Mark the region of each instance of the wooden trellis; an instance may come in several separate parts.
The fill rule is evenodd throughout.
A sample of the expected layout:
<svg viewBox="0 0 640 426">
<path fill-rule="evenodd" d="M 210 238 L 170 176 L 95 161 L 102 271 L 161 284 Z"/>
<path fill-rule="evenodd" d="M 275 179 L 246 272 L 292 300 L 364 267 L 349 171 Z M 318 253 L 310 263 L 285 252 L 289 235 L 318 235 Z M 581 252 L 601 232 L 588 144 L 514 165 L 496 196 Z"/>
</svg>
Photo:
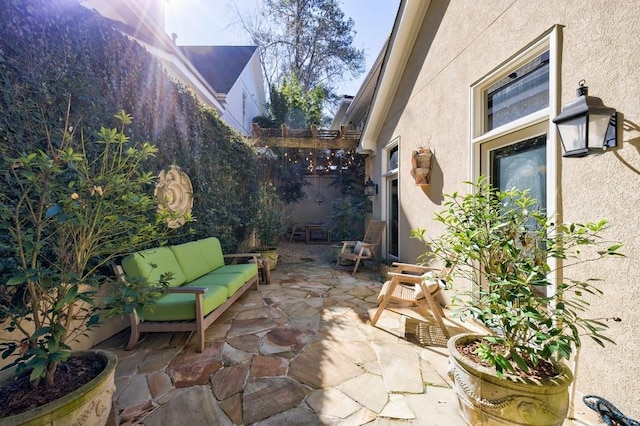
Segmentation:
<svg viewBox="0 0 640 426">
<path fill-rule="evenodd" d="M 337 149 L 353 150 L 358 147 L 361 135 L 360 131 L 347 130 L 343 125 L 339 130 L 333 130 L 319 129 L 314 124 L 308 129 L 291 129 L 284 125 L 279 128 L 261 128 L 255 123 L 253 123 L 253 142 L 255 146 L 293 148 Z"/>
</svg>

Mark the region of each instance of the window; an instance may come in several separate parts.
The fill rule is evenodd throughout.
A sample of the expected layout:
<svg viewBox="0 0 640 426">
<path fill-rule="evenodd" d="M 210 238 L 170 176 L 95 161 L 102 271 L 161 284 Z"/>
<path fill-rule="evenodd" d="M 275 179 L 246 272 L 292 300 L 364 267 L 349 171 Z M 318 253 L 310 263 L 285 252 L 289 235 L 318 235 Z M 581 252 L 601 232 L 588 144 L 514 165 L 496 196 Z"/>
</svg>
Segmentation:
<svg viewBox="0 0 640 426">
<path fill-rule="evenodd" d="M 398 146 L 396 145 L 395 147 L 391 148 L 388 152 L 388 159 L 387 170 L 390 171 L 397 170 L 398 168 Z"/>
<path fill-rule="evenodd" d="M 555 89 L 557 85 L 556 76 L 560 27 L 555 27 L 472 86 L 472 101 L 473 107 L 471 121 L 472 137 L 473 179 L 480 175 L 488 176 L 494 186 L 500 189 L 509 189 L 513 187 L 530 190 L 544 210 L 555 213 L 556 153 L 557 142 L 555 132 L 549 132 L 551 120 L 557 113 Z"/>
<path fill-rule="evenodd" d="M 487 131 L 495 128 L 537 111 L 541 110 L 549 106 L 549 52 L 547 51 L 541 55 L 492 85 L 486 91 Z"/>
<path fill-rule="evenodd" d="M 558 112 L 558 64 L 561 27 L 556 26 L 476 83 L 471 88 L 472 113 L 471 117 L 472 180 L 481 175 L 487 176 L 495 187 L 502 190 L 515 188 L 528 190 L 538 201 L 540 209 L 550 214 L 557 213 L 557 171 L 558 141 L 551 120 Z M 550 266 L 554 269 L 555 259 L 549 259 Z M 548 288 L 548 295 L 556 290 Z"/>
</svg>

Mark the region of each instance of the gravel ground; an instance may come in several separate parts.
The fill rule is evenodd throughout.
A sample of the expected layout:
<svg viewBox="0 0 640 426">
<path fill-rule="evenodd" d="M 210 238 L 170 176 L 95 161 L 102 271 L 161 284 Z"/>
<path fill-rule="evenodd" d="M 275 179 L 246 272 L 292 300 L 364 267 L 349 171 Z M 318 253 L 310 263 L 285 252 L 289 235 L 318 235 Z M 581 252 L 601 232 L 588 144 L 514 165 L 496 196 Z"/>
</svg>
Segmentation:
<svg viewBox="0 0 640 426">
<path fill-rule="evenodd" d="M 293 263 L 329 263 L 334 262 L 334 257 L 331 244 L 307 244 L 303 242 L 291 242 L 281 240 L 277 247 L 278 255 L 279 253 L 278 263 L 288 264 Z"/>
</svg>

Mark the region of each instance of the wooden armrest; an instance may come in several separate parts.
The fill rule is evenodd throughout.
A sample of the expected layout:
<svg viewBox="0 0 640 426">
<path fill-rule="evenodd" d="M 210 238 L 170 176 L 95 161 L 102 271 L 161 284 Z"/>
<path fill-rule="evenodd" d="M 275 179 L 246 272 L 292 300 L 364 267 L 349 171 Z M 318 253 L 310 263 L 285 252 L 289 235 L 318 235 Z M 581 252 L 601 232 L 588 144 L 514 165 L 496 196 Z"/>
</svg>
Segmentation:
<svg viewBox="0 0 640 426">
<path fill-rule="evenodd" d="M 238 253 L 234 254 L 231 254 L 223 255 L 223 258 L 228 259 L 234 259 L 230 261 L 232 265 L 233 264 L 236 263 L 236 260 L 242 258 L 253 258 L 249 260 L 250 264 L 252 262 L 257 264 L 259 256 L 260 256 L 259 253 Z"/>
<path fill-rule="evenodd" d="M 395 262 L 391 265 L 395 267 L 398 269 L 394 272 L 400 273 L 405 272 L 413 272 L 422 274 L 423 273 L 427 271 L 427 269 L 420 265 L 410 264 Z"/>
<path fill-rule="evenodd" d="M 392 277 L 392 281 L 404 282 L 415 283 L 419 283 L 423 280 L 422 279 L 421 275 L 412 275 L 394 272 L 388 272 L 388 276 Z"/>
<path fill-rule="evenodd" d="M 422 274 L 428 272 L 440 272 L 442 268 L 427 266 L 395 262 L 391 265 L 393 266 L 399 268 L 395 271 L 400 273 L 406 271 L 414 272 Z"/>
<path fill-rule="evenodd" d="M 259 253 L 237 253 L 235 254 L 229 254 L 223 255 L 223 257 L 228 258 L 248 257 L 258 257 L 259 255 Z"/>
<path fill-rule="evenodd" d="M 169 287 L 164 289 L 163 288 L 163 292 L 168 294 L 171 293 L 203 294 L 207 292 L 209 288 L 203 287 Z"/>
</svg>

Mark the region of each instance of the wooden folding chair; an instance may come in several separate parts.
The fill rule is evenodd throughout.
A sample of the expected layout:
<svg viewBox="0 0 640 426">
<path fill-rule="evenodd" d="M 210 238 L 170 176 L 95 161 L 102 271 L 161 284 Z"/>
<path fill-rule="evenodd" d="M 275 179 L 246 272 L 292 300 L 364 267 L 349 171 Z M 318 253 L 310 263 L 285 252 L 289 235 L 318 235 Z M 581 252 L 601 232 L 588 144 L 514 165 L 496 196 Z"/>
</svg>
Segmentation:
<svg viewBox="0 0 640 426">
<path fill-rule="evenodd" d="M 362 241 L 344 241 L 336 263 L 336 267 L 340 265 L 340 259 L 347 259 L 355 262 L 355 264 L 351 275 L 354 276 L 362 260 L 372 259 L 376 257 L 376 253 L 381 241 L 383 233 L 386 227 L 386 222 L 371 220 L 368 226 Z M 353 251 L 348 249 L 353 246 Z"/>
<path fill-rule="evenodd" d="M 441 291 L 441 281 L 448 272 L 448 270 L 443 268 L 436 268 L 410 264 L 398 263 L 394 263 L 393 266 L 397 267 L 396 271 L 388 273 L 391 279 L 384 283 L 383 287 L 378 297 L 380 303 L 374 316 L 371 321 L 371 325 L 375 326 L 383 311 L 390 301 L 400 302 L 412 305 L 417 305 L 426 308 L 431 312 L 440 328 L 446 337 L 450 337 L 443 320 L 445 316 L 442 308 L 440 304 L 437 300 L 437 296 Z M 416 285 L 420 287 L 425 298 L 416 298 Z"/>
</svg>

